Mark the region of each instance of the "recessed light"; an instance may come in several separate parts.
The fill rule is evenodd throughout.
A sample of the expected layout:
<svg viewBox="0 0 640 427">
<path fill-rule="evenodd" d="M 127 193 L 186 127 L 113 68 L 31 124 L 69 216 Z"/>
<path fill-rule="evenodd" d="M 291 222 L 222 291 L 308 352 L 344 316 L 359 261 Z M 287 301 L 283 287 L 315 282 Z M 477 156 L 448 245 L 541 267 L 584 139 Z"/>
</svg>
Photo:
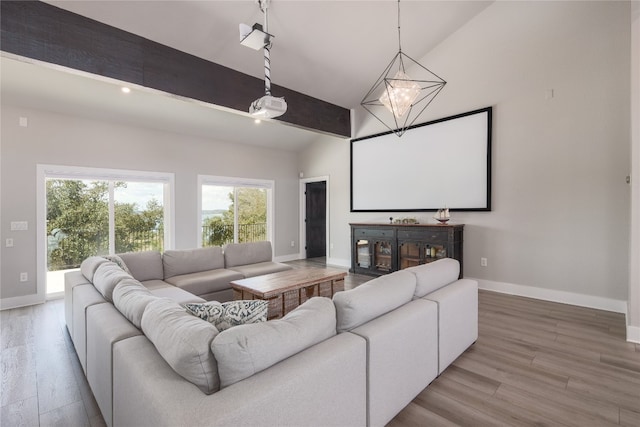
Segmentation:
<svg viewBox="0 0 640 427">
<path fill-rule="evenodd" d="M 259 119 L 255 119 L 254 122 L 256 124 L 260 124 L 261 122 L 261 120 Z"/>
<path fill-rule="evenodd" d="M 131 89 L 130 91 L 130 88 L 126 87 L 121 87 L 121 90 L 122 92 L 127 94 L 130 93 Z"/>
</svg>

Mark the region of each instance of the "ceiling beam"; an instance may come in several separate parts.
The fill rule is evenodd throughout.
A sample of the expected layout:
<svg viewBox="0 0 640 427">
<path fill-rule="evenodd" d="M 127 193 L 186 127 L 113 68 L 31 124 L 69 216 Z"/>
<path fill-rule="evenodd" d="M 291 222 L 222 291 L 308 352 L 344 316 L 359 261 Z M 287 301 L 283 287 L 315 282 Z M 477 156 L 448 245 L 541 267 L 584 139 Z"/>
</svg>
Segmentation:
<svg viewBox="0 0 640 427">
<path fill-rule="evenodd" d="M 0 3 L 0 46 L 2 51 L 33 59 L 115 79 L 247 113 L 250 103 L 264 94 L 264 81 L 259 79 L 116 28 L 39 1 L 2 1 Z M 351 136 L 350 115 L 349 110 L 277 85 L 272 85 L 272 96 L 284 96 L 288 105 L 287 113 L 275 119 L 299 127 L 347 138 Z"/>
</svg>

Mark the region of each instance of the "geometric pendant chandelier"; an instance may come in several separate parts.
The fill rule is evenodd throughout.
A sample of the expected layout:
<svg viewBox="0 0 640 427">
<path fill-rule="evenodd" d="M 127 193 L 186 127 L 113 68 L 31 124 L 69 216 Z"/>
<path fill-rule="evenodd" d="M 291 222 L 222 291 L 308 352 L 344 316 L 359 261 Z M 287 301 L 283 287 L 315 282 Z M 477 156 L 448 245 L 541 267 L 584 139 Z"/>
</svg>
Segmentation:
<svg viewBox="0 0 640 427">
<path fill-rule="evenodd" d="M 434 73 L 404 53 L 401 48 L 400 21 L 400 0 L 398 0 L 398 52 L 362 100 L 361 105 L 371 114 L 400 138 L 406 130 L 413 125 L 420 114 L 425 110 L 444 87 L 446 82 Z"/>
</svg>

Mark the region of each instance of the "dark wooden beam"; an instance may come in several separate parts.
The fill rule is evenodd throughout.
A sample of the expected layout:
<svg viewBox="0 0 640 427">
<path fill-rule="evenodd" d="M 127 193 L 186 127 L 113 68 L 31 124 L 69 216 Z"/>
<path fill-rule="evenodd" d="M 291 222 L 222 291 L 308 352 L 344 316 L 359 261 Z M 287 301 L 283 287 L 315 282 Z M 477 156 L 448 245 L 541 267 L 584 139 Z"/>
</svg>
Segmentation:
<svg viewBox="0 0 640 427">
<path fill-rule="evenodd" d="M 246 112 L 251 102 L 264 93 L 264 84 L 262 80 L 96 21 L 39 1 L 13 1 L 1 0 L 0 5 L 0 50 L 32 59 L 63 66 L 147 87 L 240 111 Z M 276 119 L 297 126 L 343 137 L 351 137 L 349 110 L 280 86 L 272 85 L 273 96 L 284 96 L 288 105 L 288 112 Z"/>
</svg>

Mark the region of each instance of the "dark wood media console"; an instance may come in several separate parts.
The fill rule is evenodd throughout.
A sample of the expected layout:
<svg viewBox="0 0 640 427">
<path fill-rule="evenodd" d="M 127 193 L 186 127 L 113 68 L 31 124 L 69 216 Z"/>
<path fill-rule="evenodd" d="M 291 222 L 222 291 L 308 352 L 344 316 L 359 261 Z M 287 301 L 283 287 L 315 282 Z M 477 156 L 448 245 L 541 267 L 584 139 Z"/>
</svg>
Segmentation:
<svg viewBox="0 0 640 427">
<path fill-rule="evenodd" d="M 361 223 L 351 223 L 351 272 L 370 275 L 380 275 L 410 267 L 431 262 L 443 258 L 450 258 L 457 259 L 460 263 L 460 277 L 463 277 L 463 234 L 464 224 L 442 225 Z"/>
</svg>

